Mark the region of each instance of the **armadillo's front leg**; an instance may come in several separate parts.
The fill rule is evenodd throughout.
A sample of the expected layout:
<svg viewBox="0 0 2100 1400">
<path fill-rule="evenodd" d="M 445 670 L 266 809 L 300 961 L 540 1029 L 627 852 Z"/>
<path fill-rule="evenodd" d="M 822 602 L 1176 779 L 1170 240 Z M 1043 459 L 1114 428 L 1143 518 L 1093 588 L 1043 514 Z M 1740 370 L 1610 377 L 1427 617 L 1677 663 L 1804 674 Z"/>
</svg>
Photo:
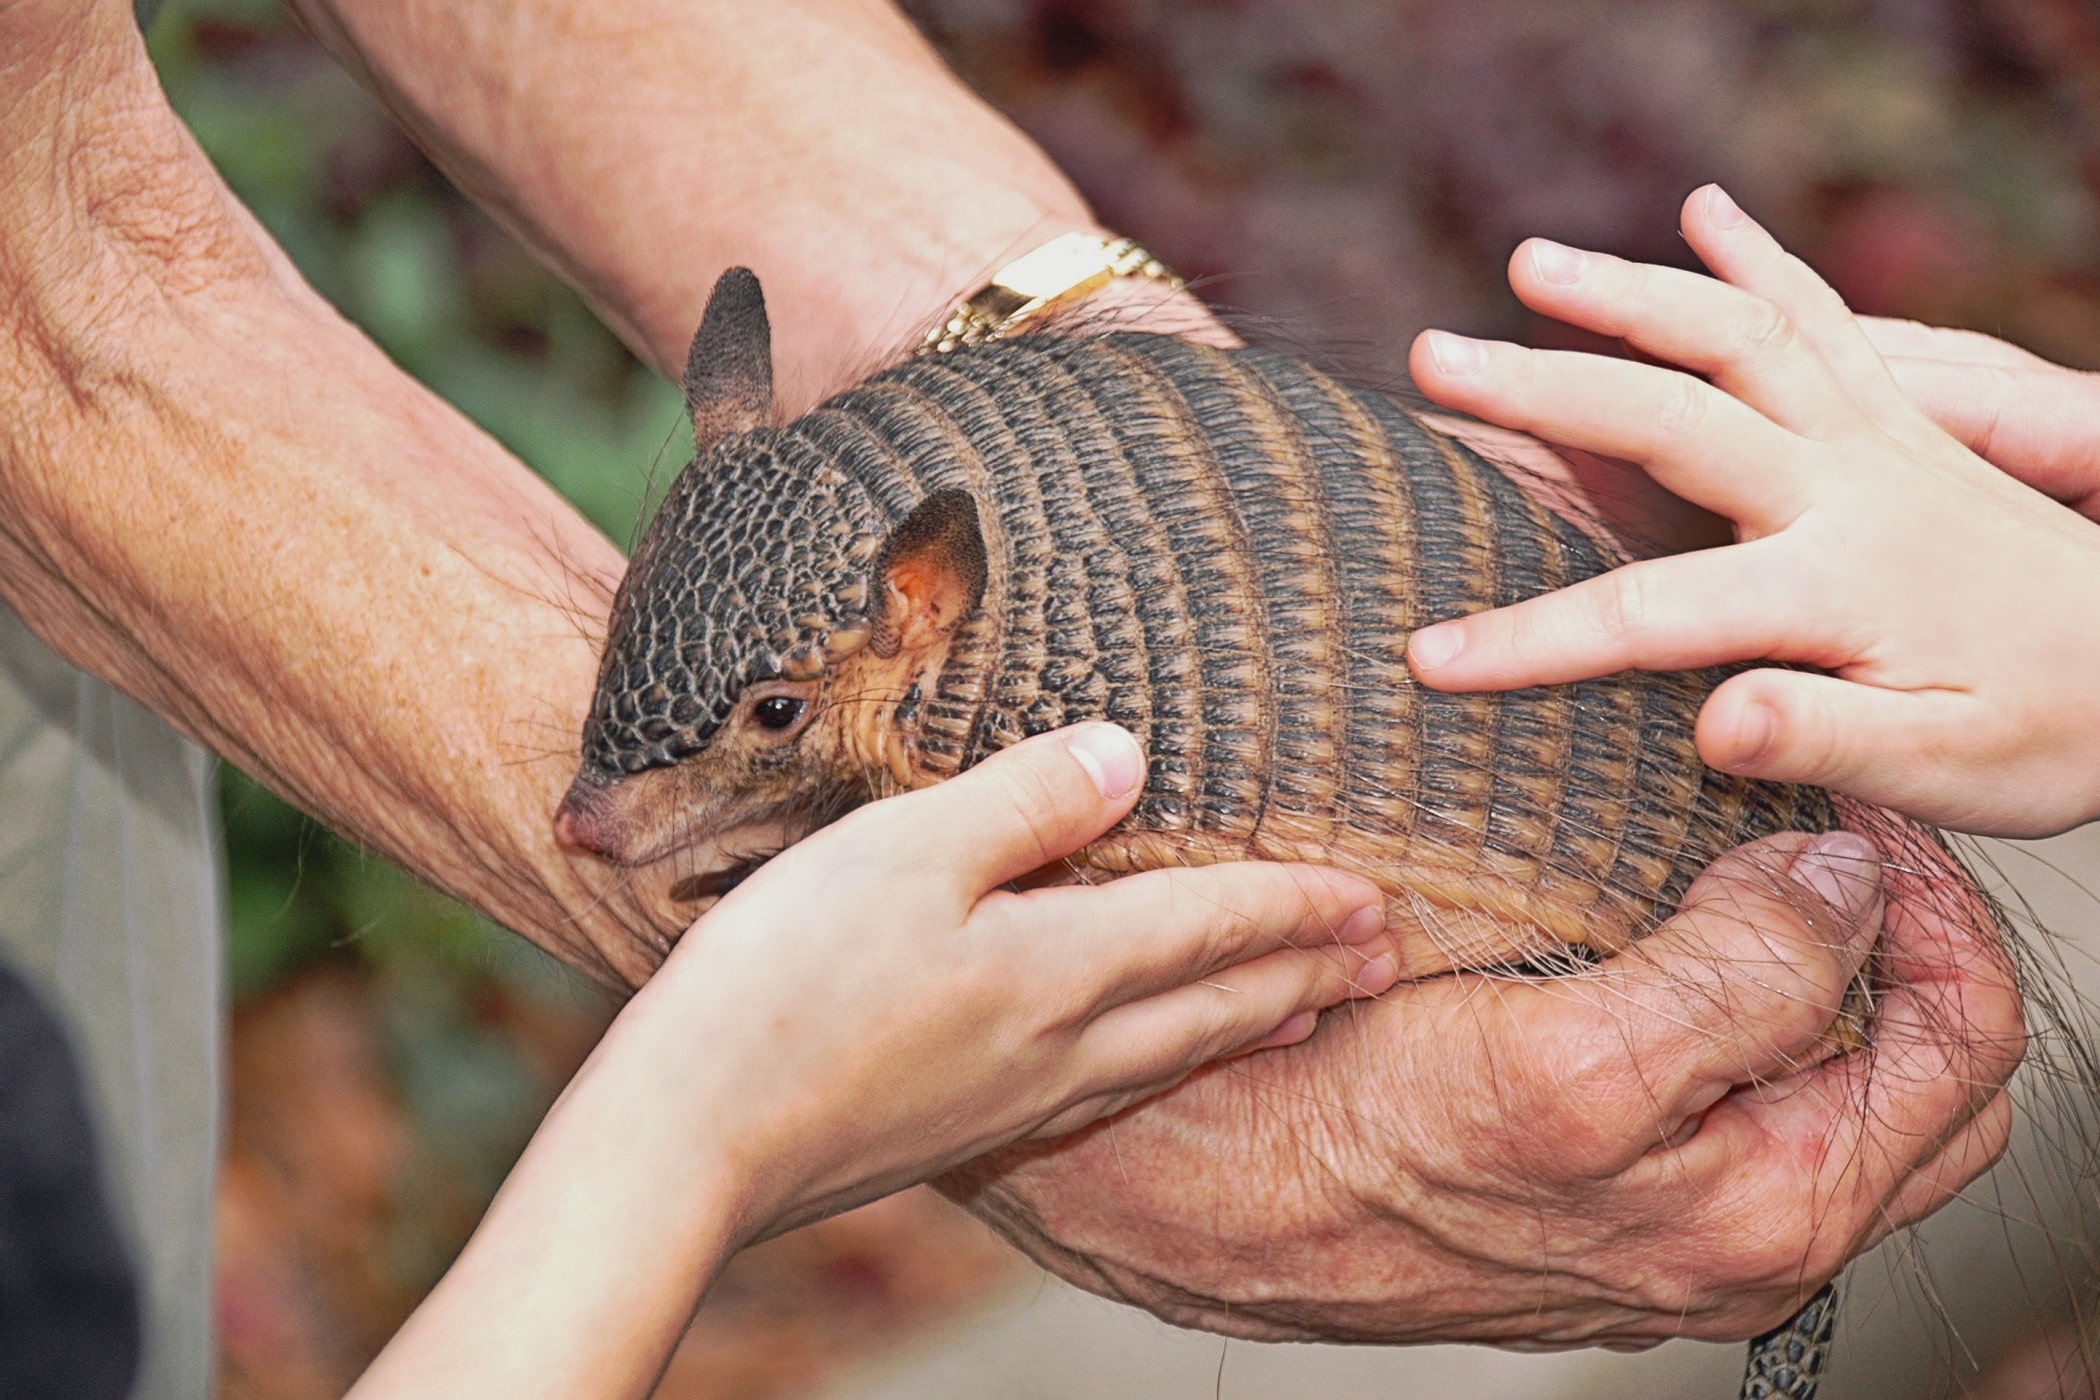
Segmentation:
<svg viewBox="0 0 2100 1400">
<path fill-rule="evenodd" d="M 1836 1282 L 1830 1282 L 1809 1299 L 1792 1319 L 1751 1342 L 1739 1400 L 1814 1400 L 1830 1348 L 1837 1312 Z"/>
</svg>

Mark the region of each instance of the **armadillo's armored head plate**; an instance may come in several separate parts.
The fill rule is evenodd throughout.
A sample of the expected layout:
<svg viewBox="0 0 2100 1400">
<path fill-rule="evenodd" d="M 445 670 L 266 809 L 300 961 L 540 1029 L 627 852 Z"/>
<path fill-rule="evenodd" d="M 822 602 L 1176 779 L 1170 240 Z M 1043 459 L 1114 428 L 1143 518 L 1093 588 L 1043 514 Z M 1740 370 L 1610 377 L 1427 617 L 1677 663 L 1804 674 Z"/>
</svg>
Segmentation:
<svg viewBox="0 0 2100 1400">
<path fill-rule="evenodd" d="M 866 645 L 871 628 L 870 569 L 881 543 L 878 516 L 862 490 L 836 473 L 783 462 L 768 431 L 732 441 L 687 470 L 645 535 L 616 599 L 597 689 L 584 737 L 585 766 L 608 780 L 670 765 L 704 750 L 739 712 L 818 681 L 829 663 Z"/>
<path fill-rule="evenodd" d="M 869 645 L 873 626 L 869 579 L 883 540 L 878 515 L 865 493 L 837 472 L 783 459 L 778 432 L 764 429 L 726 442 L 685 470 L 645 535 L 616 598 L 597 689 L 583 735 L 583 763 L 562 813 L 563 836 L 572 843 L 625 862 L 646 861 L 728 829 L 779 822 L 797 805 L 835 806 L 842 759 L 817 717 L 831 696 L 827 676 L 837 662 Z"/>
<path fill-rule="evenodd" d="M 641 863 L 739 832 L 741 845 L 775 845 L 799 839 L 880 788 L 885 719 L 913 674 L 983 597 L 984 565 L 974 502 L 961 491 L 934 492 L 891 529 L 862 489 L 836 471 L 787 462 L 780 436 L 769 430 L 734 440 L 688 469 L 645 536 L 616 600 L 597 691 L 583 737 L 583 763 L 557 822 L 566 843 L 627 863 Z"/>
</svg>

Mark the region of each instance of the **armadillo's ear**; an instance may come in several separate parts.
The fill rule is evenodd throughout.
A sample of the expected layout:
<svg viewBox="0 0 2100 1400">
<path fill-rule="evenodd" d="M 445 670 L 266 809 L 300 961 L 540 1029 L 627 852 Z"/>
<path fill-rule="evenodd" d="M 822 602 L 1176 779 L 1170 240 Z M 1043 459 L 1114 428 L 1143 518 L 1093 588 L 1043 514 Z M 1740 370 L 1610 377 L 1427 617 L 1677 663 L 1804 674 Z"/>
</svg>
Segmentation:
<svg viewBox="0 0 2100 1400">
<path fill-rule="evenodd" d="M 923 646 L 950 631 L 981 604 L 987 581 L 987 559 L 976 503 L 966 491 L 944 488 L 928 495 L 892 532 L 875 564 L 874 582 L 878 591 L 871 648 L 879 656 L 892 657 L 902 650 Z"/>
<path fill-rule="evenodd" d="M 732 266 L 718 279 L 689 352 L 683 383 L 687 407 L 694 426 L 697 452 L 704 453 L 728 436 L 762 426 L 770 416 L 774 397 L 769 322 L 759 281 L 750 269 Z"/>
</svg>

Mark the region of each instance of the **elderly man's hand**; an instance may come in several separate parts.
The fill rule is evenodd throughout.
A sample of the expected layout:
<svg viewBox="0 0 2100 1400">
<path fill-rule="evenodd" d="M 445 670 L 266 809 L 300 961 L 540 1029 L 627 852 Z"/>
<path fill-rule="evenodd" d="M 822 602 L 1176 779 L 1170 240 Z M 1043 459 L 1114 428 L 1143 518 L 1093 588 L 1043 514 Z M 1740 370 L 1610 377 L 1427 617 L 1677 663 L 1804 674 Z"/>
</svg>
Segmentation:
<svg viewBox="0 0 2100 1400">
<path fill-rule="evenodd" d="M 1707 872 L 1670 925 L 1589 974 L 1531 982 L 1469 974 L 1417 983 L 1333 1012 L 1309 1043 L 1211 1069 L 1166 1096 L 1061 1144 L 1011 1150 L 943 1183 L 1058 1274 L 1188 1325 L 1263 1339 L 1472 1340 L 1528 1347 L 1649 1344 L 1669 1337 L 1743 1338 L 1778 1322 L 1859 1250 L 1938 1207 L 2005 1149 L 2011 1113 L 2004 1085 L 2025 1047 L 2020 1007 L 2006 962 L 1973 908 L 1922 876 L 1891 870 L 1870 1047 L 1831 1059 L 1826 1029 L 1885 917 L 1872 859 L 1857 838 L 1781 835 L 1742 849 Z"/>
</svg>

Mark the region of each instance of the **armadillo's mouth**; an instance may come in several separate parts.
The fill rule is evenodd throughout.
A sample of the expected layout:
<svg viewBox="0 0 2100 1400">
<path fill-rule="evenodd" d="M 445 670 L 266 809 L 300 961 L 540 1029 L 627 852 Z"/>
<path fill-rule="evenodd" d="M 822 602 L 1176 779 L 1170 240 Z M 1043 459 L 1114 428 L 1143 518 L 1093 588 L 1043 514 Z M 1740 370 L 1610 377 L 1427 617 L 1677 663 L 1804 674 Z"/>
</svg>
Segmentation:
<svg viewBox="0 0 2100 1400">
<path fill-rule="evenodd" d="M 673 768 L 607 779 L 586 771 L 574 782 L 554 815 L 554 835 L 563 848 L 631 869 L 668 863 L 673 898 L 682 902 L 724 894 L 789 842 L 780 823 L 739 821 L 735 826 L 722 826 L 723 815 L 692 801 L 690 787 Z"/>
<path fill-rule="evenodd" d="M 674 767 L 609 778 L 584 770 L 572 784 L 554 816 L 554 835 L 565 849 L 598 857 L 621 866 L 643 866 L 686 852 L 699 853 L 713 844 L 718 832 L 706 813 L 693 811 L 686 784 Z"/>
<path fill-rule="evenodd" d="M 670 899 L 680 904 L 716 900 L 732 891 L 780 852 L 778 847 L 757 850 L 743 856 L 730 856 L 725 849 L 724 858 L 730 863 L 701 873 L 684 876 L 673 883 L 669 891 Z"/>
<path fill-rule="evenodd" d="M 649 781 L 656 775 L 647 773 L 627 778 L 601 779 L 587 771 L 577 776 L 556 812 L 553 825 L 557 842 L 567 850 L 596 856 L 621 865 L 644 863 L 656 854 L 651 849 L 660 838 L 643 819 L 648 787 L 663 785 Z"/>
</svg>

